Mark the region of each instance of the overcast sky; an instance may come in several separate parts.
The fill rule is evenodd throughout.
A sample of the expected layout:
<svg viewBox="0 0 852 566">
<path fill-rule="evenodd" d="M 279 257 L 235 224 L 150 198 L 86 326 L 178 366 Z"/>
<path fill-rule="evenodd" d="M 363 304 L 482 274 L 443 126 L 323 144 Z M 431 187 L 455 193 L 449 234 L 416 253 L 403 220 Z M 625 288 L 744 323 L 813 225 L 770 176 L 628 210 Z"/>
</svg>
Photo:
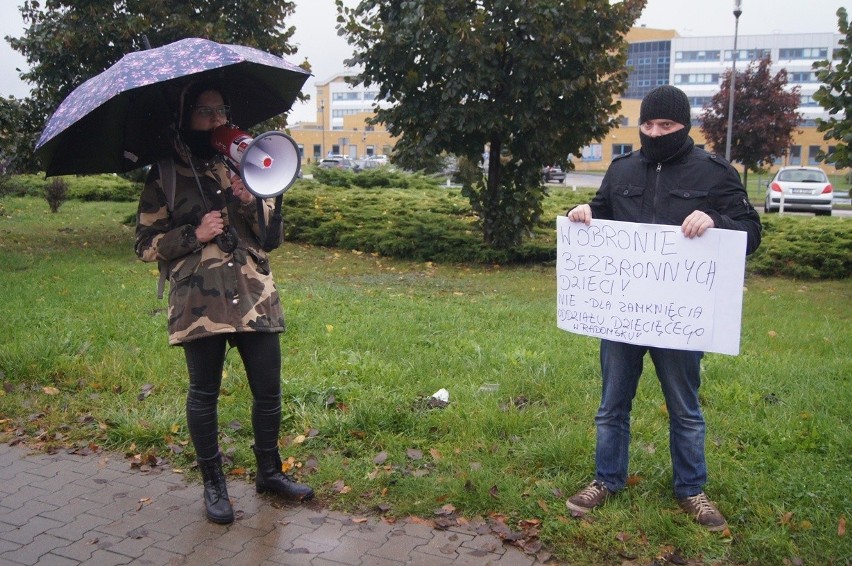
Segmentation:
<svg viewBox="0 0 852 566">
<path fill-rule="evenodd" d="M 296 10 L 290 24 L 296 27 L 294 42 L 298 48 L 298 53 L 290 59 L 297 64 L 306 58 L 311 62 L 314 76 L 306 83 L 304 91 L 314 96 L 314 80 L 324 80 L 344 70 L 343 60 L 349 56 L 350 50 L 345 40 L 337 35 L 334 0 L 295 0 Z M 842 0 L 810 0 L 790 7 L 794 3 L 775 0 L 742 0 L 742 14 L 739 20 L 739 35 L 838 32 L 836 10 L 845 4 Z M 651 28 L 674 29 L 682 36 L 734 35 L 733 0 L 649 0 L 647 5 L 637 24 Z M 22 97 L 29 95 L 29 86 L 21 81 L 17 69 L 25 65 L 24 57 L 10 48 L 6 40 L 0 40 L 0 95 Z M 0 39 L 7 36 L 20 37 L 24 34 L 23 23 L 18 8 L 24 0 L 0 0 Z M 289 122 L 316 120 L 315 105 L 312 101 L 292 109 Z M 346 0 L 347 5 L 354 5 L 357 0 Z"/>
</svg>

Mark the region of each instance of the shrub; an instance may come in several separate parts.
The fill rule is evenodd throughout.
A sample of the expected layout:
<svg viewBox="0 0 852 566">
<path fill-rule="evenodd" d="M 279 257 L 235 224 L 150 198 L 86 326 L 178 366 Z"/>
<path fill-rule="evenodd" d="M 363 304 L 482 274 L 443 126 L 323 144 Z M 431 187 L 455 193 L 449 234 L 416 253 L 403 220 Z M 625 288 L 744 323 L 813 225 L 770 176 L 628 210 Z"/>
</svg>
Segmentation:
<svg viewBox="0 0 852 566">
<path fill-rule="evenodd" d="M 590 189 L 571 190 L 552 187 L 542 203 L 542 216 L 520 244 L 504 250 L 496 250 L 484 245 L 479 220 L 458 188 L 443 187 L 440 178 L 402 172 L 394 167 L 383 167 L 356 174 L 344 171 L 324 170 L 313 179 L 300 179 L 288 192 L 284 201 L 285 236 L 288 240 L 329 247 L 337 247 L 420 261 L 479 263 L 550 263 L 554 261 L 556 250 L 554 220 L 575 205 L 590 201 L 594 191 Z M 764 231 L 762 245 L 747 261 L 747 270 L 757 274 L 805 279 L 843 279 L 852 276 L 852 223 L 843 217 L 763 216 Z M 68 184 L 68 199 L 136 201 L 140 192 L 139 186 L 115 174 L 84 177 L 62 177 Z M 44 194 L 44 177 L 36 175 L 15 175 L 1 179 L 0 188 L 6 195 L 29 195 L 41 198 Z M 130 225 L 135 222 L 135 214 L 126 219 Z"/>
<path fill-rule="evenodd" d="M 547 263 L 555 260 L 555 218 L 576 205 L 588 201 L 593 193 L 589 190 L 554 189 L 544 201 L 542 217 L 521 244 L 504 250 L 496 250 L 484 245 L 477 218 L 457 189 L 434 188 L 422 189 L 341 189 L 302 179 L 293 187 L 284 200 L 285 237 L 289 240 L 323 246 L 344 248 L 421 261 L 499 263 Z M 840 279 L 852 276 L 852 222 L 834 217 L 821 218 L 786 216 L 764 216 L 764 236 L 760 249 L 748 259 L 747 269 L 755 273 L 806 279 Z"/>
<path fill-rule="evenodd" d="M 118 175 L 112 174 L 104 174 L 100 175 L 78 176 L 67 176 L 55 177 L 66 181 L 68 188 L 68 198 L 77 200 L 92 201 L 132 202 L 137 200 L 141 192 L 140 183 L 132 182 Z M 18 196 L 30 196 L 39 197 L 43 196 L 45 178 L 42 174 L 36 175 L 29 174 L 25 175 L 13 175 L 7 182 L 6 192 L 11 195 Z"/>
<path fill-rule="evenodd" d="M 68 198 L 68 183 L 62 178 L 57 178 L 52 179 L 44 185 L 44 195 L 52 213 L 57 213 L 60 207 Z"/>
<path fill-rule="evenodd" d="M 442 179 L 434 176 L 429 176 L 422 173 L 408 173 L 391 166 L 382 166 L 361 171 L 357 173 L 347 170 L 314 167 L 313 177 L 317 182 L 331 187 L 352 188 L 383 188 L 416 189 L 434 188 L 440 185 Z"/>
<path fill-rule="evenodd" d="M 852 225 L 844 219 L 828 217 L 774 216 L 763 215 L 762 219 L 763 225 L 763 238 L 760 248 L 748 259 L 748 266 L 753 272 L 764 275 L 771 275 L 807 279 L 840 279 L 850 277 L 852 271 Z"/>
</svg>

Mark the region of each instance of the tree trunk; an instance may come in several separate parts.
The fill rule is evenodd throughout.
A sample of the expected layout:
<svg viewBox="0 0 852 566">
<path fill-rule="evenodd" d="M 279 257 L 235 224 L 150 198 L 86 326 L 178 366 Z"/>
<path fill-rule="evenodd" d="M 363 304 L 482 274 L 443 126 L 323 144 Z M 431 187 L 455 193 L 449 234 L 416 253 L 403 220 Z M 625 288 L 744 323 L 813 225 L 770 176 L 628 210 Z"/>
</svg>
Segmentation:
<svg viewBox="0 0 852 566">
<path fill-rule="evenodd" d="M 502 169 L 500 158 L 502 147 L 502 140 L 497 136 L 493 136 L 490 140 L 489 158 L 487 172 L 486 190 L 482 200 L 483 226 L 483 237 L 486 244 L 493 247 L 499 240 L 502 180 Z"/>
</svg>

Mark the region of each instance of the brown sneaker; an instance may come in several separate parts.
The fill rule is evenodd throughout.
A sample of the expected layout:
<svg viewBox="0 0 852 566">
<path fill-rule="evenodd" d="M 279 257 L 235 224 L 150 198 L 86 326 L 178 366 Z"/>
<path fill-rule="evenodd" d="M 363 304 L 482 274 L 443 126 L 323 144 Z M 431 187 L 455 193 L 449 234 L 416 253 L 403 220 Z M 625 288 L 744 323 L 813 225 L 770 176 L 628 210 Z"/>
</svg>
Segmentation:
<svg viewBox="0 0 852 566">
<path fill-rule="evenodd" d="M 727 526 L 725 518 L 708 497 L 702 492 L 694 496 L 683 498 L 678 500 L 681 508 L 687 513 L 694 517 L 696 521 L 710 531 L 723 531 Z"/>
<path fill-rule="evenodd" d="M 566 500 L 566 506 L 572 511 L 579 514 L 584 514 L 599 506 L 605 502 L 612 494 L 604 484 L 594 480 L 584 488 Z"/>
</svg>

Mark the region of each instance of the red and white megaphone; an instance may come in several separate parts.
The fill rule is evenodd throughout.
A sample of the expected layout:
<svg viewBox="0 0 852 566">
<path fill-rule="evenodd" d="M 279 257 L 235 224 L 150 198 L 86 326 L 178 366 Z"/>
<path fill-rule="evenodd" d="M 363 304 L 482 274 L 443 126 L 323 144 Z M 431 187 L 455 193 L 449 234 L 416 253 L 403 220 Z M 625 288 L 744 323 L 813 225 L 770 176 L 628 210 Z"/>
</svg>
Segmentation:
<svg viewBox="0 0 852 566">
<path fill-rule="evenodd" d="M 228 159 L 238 164 L 240 175 L 248 190 L 257 197 L 262 198 L 275 197 L 285 192 L 298 178 L 300 170 L 300 158 L 298 146 L 291 137 L 281 132 L 271 131 L 254 138 L 247 133 L 231 125 L 221 125 L 213 130 L 211 141 L 214 148 Z"/>
</svg>

